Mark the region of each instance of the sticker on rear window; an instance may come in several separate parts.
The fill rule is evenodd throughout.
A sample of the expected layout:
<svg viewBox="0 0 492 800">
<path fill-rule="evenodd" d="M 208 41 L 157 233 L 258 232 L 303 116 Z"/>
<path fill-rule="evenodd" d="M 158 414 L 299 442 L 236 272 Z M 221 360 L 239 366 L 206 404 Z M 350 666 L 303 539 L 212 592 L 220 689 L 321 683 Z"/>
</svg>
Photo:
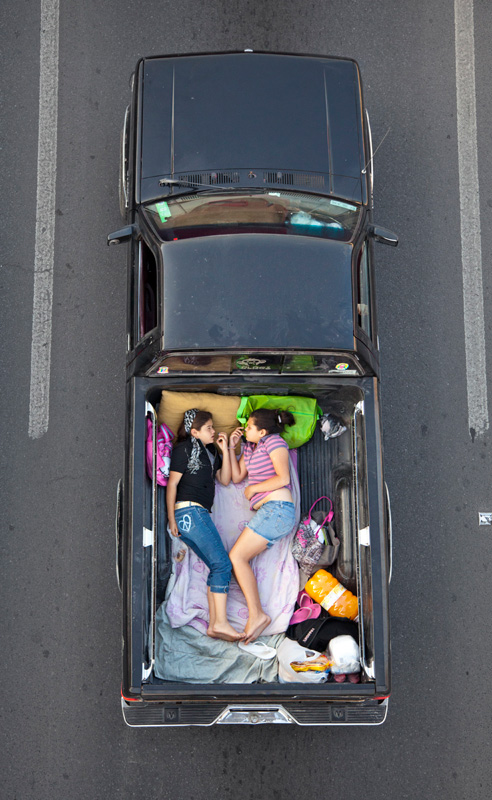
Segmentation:
<svg viewBox="0 0 492 800">
<path fill-rule="evenodd" d="M 168 374 L 169 372 L 169 367 L 165 366 L 162 366 L 157 369 L 157 374 Z"/>
<path fill-rule="evenodd" d="M 165 223 L 170 216 L 171 216 L 171 212 L 168 205 L 167 201 L 162 201 L 157 203 L 156 203 L 155 207 L 160 218 L 161 222 Z"/>
<path fill-rule="evenodd" d="M 250 358 L 245 357 L 236 361 L 236 367 L 239 369 L 265 369 L 270 370 L 271 366 L 267 364 L 267 359 L 259 359 L 250 357 Z"/>
<path fill-rule="evenodd" d="M 349 364 L 347 363 L 338 363 L 335 368 L 336 368 L 337 371 L 344 371 L 349 369 Z"/>
<path fill-rule="evenodd" d="M 357 206 L 340 201 L 336 200 L 331 200 L 332 205 L 348 209 L 348 210 L 355 211 L 357 210 Z"/>
</svg>

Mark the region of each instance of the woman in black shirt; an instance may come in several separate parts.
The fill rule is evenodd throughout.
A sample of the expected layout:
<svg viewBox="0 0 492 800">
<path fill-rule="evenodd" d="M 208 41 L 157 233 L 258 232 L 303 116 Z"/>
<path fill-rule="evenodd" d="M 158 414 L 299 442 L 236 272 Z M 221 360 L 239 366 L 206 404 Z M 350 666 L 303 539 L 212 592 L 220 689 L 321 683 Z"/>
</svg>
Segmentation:
<svg viewBox="0 0 492 800">
<path fill-rule="evenodd" d="M 210 622 L 207 632 L 210 637 L 234 641 L 244 638 L 244 634 L 235 630 L 227 620 L 226 607 L 232 568 L 231 562 L 210 515 L 214 499 L 216 477 L 223 485 L 229 485 L 231 478 L 231 466 L 227 435 L 221 432 L 216 440 L 222 452 L 222 459 L 213 444 L 215 434 L 211 413 L 191 408 L 185 413 L 183 423 L 178 434 L 178 442 L 173 449 L 166 495 L 169 527 L 171 534 L 180 537 L 204 562 L 210 571 L 207 583 Z"/>
</svg>

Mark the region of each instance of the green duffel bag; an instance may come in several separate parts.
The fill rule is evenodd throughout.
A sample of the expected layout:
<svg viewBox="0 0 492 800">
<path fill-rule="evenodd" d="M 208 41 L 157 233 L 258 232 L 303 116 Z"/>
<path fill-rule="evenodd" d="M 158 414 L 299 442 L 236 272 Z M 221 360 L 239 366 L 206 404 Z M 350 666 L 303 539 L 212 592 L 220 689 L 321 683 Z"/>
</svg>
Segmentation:
<svg viewBox="0 0 492 800">
<path fill-rule="evenodd" d="M 277 396 L 255 395 L 242 398 L 237 413 L 237 417 L 241 424 L 245 425 L 249 417 L 256 409 L 263 408 L 291 411 L 295 419 L 295 425 L 287 426 L 282 434 L 282 438 L 286 441 L 290 449 L 296 448 L 308 441 L 314 433 L 317 420 L 322 416 L 322 411 L 314 398 L 295 396 Z"/>
</svg>

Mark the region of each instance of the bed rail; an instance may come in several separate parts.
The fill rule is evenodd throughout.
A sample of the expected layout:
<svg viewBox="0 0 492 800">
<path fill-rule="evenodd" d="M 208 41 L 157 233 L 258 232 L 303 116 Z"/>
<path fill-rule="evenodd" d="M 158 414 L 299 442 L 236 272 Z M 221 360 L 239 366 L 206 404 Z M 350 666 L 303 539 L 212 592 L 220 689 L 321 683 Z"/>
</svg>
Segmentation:
<svg viewBox="0 0 492 800">
<path fill-rule="evenodd" d="M 374 656 L 368 659 L 367 654 L 365 628 L 365 623 L 372 625 L 372 619 L 365 619 L 364 587 L 370 594 L 372 591 L 370 528 L 368 512 L 368 499 L 366 495 L 366 477 L 365 412 L 364 401 L 362 400 L 355 405 L 353 420 L 353 436 L 356 508 L 357 550 L 357 577 L 359 612 L 359 632 L 361 659 L 361 663 L 366 676 L 371 680 L 375 680 Z"/>
</svg>

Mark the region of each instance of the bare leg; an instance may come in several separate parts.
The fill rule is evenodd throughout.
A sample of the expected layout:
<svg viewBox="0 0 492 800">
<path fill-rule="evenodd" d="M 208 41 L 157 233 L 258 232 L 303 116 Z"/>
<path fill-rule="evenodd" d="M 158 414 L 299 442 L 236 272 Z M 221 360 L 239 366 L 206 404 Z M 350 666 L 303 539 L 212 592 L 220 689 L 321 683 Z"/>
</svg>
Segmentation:
<svg viewBox="0 0 492 800">
<path fill-rule="evenodd" d="M 217 638 L 229 641 L 237 641 L 243 639 L 245 634 L 237 632 L 228 621 L 226 612 L 227 600 L 227 594 L 211 592 L 209 586 L 207 590 L 209 606 L 210 620 L 207 634 L 212 638 Z"/>
<path fill-rule="evenodd" d="M 209 611 L 209 628 L 213 630 L 214 625 L 216 620 L 215 609 L 215 604 L 213 600 L 213 596 L 209 586 L 207 586 L 207 596 Z"/>
<path fill-rule="evenodd" d="M 270 623 L 271 619 L 263 610 L 259 596 L 257 582 L 249 562 L 257 555 L 267 548 L 267 540 L 246 526 L 229 554 L 232 562 L 236 579 L 245 597 L 249 613 L 248 621 L 245 627 L 245 644 L 254 641 Z"/>
</svg>

